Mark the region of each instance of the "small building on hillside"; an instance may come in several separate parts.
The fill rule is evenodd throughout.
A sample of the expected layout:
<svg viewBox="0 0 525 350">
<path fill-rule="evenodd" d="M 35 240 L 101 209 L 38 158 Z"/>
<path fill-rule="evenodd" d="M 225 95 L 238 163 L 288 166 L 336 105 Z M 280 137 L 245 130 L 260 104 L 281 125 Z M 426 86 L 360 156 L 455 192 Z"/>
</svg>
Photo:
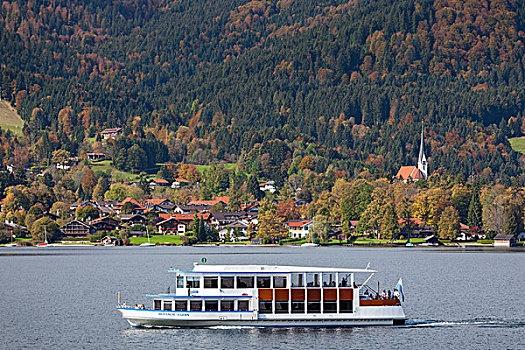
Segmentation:
<svg viewBox="0 0 525 350">
<path fill-rule="evenodd" d="M 154 188 L 158 186 L 163 187 L 169 186 L 170 185 L 169 181 L 166 180 L 161 178 L 155 178 L 151 180 L 149 184 L 150 188 Z"/>
<path fill-rule="evenodd" d="M 110 139 L 114 139 L 117 137 L 122 134 L 122 129 L 118 127 L 116 128 L 107 128 L 101 132 L 101 134 L 104 140 Z"/>
<path fill-rule="evenodd" d="M 90 234 L 95 234 L 95 229 L 89 224 L 75 219 L 66 224 L 61 227 L 62 235 L 65 236 L 80 237 L 84 237 Z"/>
<path fill-rule="evenodd" d="M 92 152 L 90 153 L 86 153 L 86 156 L 89 161 L 96 162 L 105 160 L 105 154 L 103 153 Z"/>
<path fill-rule="evenodd" d="M 276 181 L 269 181 L 259 184 L 259 187 L 261 191 L 270 191 L 268 192 L 273 193 L 276 191 L 275 182 Z"/>
<path fill-rule="evenodd" d="M 286 222 L 286 227 L 288 228 L 290 235 L 291 238 L 305 238 L 311 230 L 313 225 L 313 221 L 311 220 L 292 220 L 294 221 L 290 221 Z"/>
<path fill-rule="evenodd" d="M 505 247 L 507 248 L 512 246 L 516 244 L 516 238 L 512 235 L 499 234 L 494 237 L 494 247 Z"/>
<path fill-rule="evenodd" d="M 172 182 L 171 187 L 174 188 L 174 189 L 183 187 L 189 185 L 190 183 L 189 181 L 182 178 L 177 178 Z"/>
</svg>

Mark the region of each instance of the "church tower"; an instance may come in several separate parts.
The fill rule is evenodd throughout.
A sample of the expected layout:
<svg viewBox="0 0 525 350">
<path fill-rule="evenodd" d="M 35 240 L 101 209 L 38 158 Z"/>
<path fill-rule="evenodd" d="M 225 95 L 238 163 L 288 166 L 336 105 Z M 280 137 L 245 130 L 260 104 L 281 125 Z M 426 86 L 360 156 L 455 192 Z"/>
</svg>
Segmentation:
<svg viewBox="0 0 525 350">
<path fill-rule="evenodd" d="M 424 145 L 423 130 L 423 126 L 422 124 L 421 139 L 420 150 L 418 160 L 418 168 L 421 172 L 423 175 L 426 180 L 428 176 L 428 166 L 425 154 L 424 153 Z"/>
</svg>

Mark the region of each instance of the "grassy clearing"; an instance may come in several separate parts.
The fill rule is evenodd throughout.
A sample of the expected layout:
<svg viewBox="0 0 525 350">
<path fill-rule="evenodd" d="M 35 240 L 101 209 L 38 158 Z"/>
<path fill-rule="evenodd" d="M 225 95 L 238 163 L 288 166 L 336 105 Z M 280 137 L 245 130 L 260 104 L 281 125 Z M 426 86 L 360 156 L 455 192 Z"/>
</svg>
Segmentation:
<svg viewBox="0 0 525 350">
<path fill-rule="evenodd" d="M 118 170 L 114 168 L 110 160 L 106 160 L 98 162 L 90 162 L 90 165 L 94 171 L 101 170 L 99 171 L 108 172 L 108 169 L 113 176 L 117 180 L 121 180 L 132 181 L 138 179 L 139 175 L 126 172 Z"/>
<path fill-rule="evenodd" d="M 525 154 L 525 137 L 517 137 L 515 138 L 510 138 L 509 141 L 513 150 L 520 153 Z"/>
<path fill-rule="evenodd" d="M 151 235 L 150 238 L 150 242 L 156 244 L 182 244 L 180 236 L 174 235 Z M 148 242 L 148 238 L 146 237 L 131 237 L 130 239 L 130 243 L 134 245 L 137 245 Z"/>
<path fill-rule="evenodd" d="M 22 129 L 24 125 L 24 122 L 18 114 L 16 110 L 6 101 L 0 101 L 0 127 L 4 129 L 9 130 L 18 135 L 22 133 Z"/>
<path fill-rule="evenodd" d="M 201 173 L 206 170 L 210 168 L 212 166 L 210 165 L 196 165 L 197 171 L 198 169 Z M 236 163 L 225 163 L 224 166 L 227 169 L 233 169 L 236 167 Z"/>
</svg>

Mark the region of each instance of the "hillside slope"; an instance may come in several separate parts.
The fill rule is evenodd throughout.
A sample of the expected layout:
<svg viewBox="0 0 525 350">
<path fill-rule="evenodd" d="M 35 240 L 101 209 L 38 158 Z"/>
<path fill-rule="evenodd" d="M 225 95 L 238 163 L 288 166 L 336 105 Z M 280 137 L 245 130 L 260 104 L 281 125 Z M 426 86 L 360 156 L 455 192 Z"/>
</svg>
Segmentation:
<svg viewBox="0 0 525 350">
<path fill-rule="evenodd" d="M 291 147 L 296 139 L 314 145 L 320 171 L 330 162 L 352 174 L 366 169 L 381 175 L 392 175 L 401 164 L 411 164 L 416 156 L 421 121 L 425 122 L 429 160 L 433 170 L 466 177 L 474 173 L 494 173 L 507 180 L 521 173 L 516 155 L 505 137 L 521 136 L 525 103 L 524 73 L 525 63 L 525 13 L 523 0 L 495 1 L 468 0 L 298 1 L 201 1 L 197 7 L 194 0 L 169 1 L 151 0 L 146 3 L 58 0 L 54 2 L 40 1 L 7 1 L 1 6 L 0 23 L 7 30 L 0 32 L 0 56 L 5 64 L 1 77 L 2 91 L 12 91 L 11 98 L 35 135 L 42 130 L 60 130 L 60 111 L 71 105 L 71 151 L 75 153 L 85 134 L 92 134 L 104 126 L 124 126 L 128 134 L 139 134 L 137 128 L 147 129 L 170 147 L 172 160 L 187 159 L 200 162 L 195 149 L 207 152 L 206 160 L 245 157 L 259 144 L 277 139 L 286 141 Z M 175 137 L 183 146 L 173 144 Z M 277 159 L 269 161 L 276 167 Z"/>
</svg>

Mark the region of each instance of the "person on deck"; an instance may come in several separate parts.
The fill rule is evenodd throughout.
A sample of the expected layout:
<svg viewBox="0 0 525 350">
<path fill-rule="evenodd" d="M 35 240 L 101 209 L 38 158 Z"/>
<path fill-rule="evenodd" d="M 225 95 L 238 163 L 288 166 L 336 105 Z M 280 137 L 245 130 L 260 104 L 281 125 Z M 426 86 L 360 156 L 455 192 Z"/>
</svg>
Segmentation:
<svg viewBox="0 0 525 350">
<path fill-rule="evenodd" d="M 398 289 L 394 289 L 393 296 L 393 298 L 398 299 L 399 299 L 400 294 L 399 293 Z"/>
</svg>

